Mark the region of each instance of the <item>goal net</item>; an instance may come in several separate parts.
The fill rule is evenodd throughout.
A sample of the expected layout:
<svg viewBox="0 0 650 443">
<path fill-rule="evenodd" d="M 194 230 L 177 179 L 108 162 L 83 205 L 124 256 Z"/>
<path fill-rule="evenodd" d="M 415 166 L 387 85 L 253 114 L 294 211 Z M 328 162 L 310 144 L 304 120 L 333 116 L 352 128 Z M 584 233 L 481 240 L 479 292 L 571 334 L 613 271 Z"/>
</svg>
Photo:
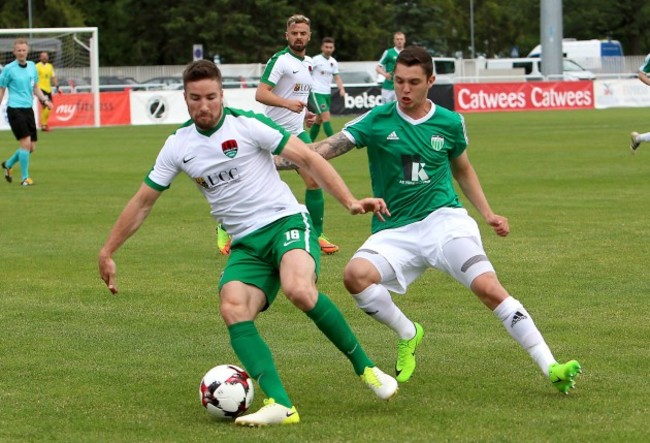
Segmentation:
<svg viewBox="0 0 650 443">
<path fill-rule="evenodd" d="M 90 121 L 90 125 L 96 126 L 100 125 L 99 107 L 98 32 L 97 28 L 44 28 L 0 29 L 0 68 L 16 59 L 13 53 L 14 41 L 19 38 L 27 39 L 29 46 L 28 61 L 38 62 L 40 53 L 44 51 L 48 52 L 50 62 L 54 67 L 59 86 L 59 92 L 64 94 L 75 93 L 81 93 L 79 104 L 80 110 L 88 114 L 83 121 Z M 54 102 L 55 106 L 51 116 L 56 116 L 57 112 L 70 113 L 69 106 L 62 110 L 57 109 L 57 98 Z"/>
</svg>

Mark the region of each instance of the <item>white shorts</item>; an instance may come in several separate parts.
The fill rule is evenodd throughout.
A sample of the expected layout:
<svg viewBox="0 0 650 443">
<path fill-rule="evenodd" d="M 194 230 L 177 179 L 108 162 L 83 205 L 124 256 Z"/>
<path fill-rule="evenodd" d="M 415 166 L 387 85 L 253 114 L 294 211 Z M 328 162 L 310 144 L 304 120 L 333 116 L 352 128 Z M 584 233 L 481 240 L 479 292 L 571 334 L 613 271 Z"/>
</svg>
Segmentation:
<svg viewBox="0 0 650 443">
<path fill-rule="evenodd" d="M 396 95 L 394 90 L 381 89 L 381 95 L 383 103 L 389 103 L 391 102 L 396 101 Z"/>
<path fill-rule="evenodd" d="M 422 221 L 397 228 L 383 230 L 371 235 L 357 251 L 353 258 L 361 258 L 369 260 L 378 270 L 382 278 L 381 283 L 390 291 L 402 294 L 406 292 L 408 285 L 429 268 L 434 268 L 445 272 L 469 288 L 473 280 L 480 275 L 494 270 L 484 251 L 478 226 L 474 219 L 470 217 L 464 208 L 442 208 L 435 211 Z"/>
</svg>

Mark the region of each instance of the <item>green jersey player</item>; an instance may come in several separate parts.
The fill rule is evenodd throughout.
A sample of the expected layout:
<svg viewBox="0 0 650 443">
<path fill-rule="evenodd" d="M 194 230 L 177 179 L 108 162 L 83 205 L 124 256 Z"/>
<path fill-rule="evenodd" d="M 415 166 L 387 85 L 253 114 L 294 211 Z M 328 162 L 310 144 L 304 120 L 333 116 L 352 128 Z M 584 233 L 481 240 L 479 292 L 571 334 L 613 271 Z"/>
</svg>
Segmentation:
<svg viewBox="0 0 650 443">
<path fill-rule="evenodd" d="M 650 142 L 650 132 L 643 133 L 633 132 L 632 131 L 631 136 L 630 148 L 632 153 L 634 154 L 638 148 L 641 142 Z M 648 54 L 645 59 L 643 65 L 639 67 L 638 77 L 641 82 L 650 87 L 650 54 Z"/>
<path fill-rule="evenodd" d="M 478 225 L 462 206 L 454 189 L 452 179 L 457 181 L 463 193 L 497 235 L 505 237 L 509 232 L 508 219 L 492 212 L 467 153 L 467 139 L 464 121 L 460 115 L 436 105 L 426 97 L 435 80 L 431 56 L 422 48 L 410 46 L 399 53 L 394 74 L 397 102 L 379 106 L 346 125 L 344 131 L 312 146 L 326 158 L 331 158 L 357 147 L 366 147 L 374 196 L 385 199 L 391 214 L 390 220 L 382 224 L 373 219 L 372 234 L 358 250 L 344 269 L 344 283 L 359 307 L 378 321 L 393 329 L 398 334 L 397 380 L 403 382 L 410 379 L 415 369 L 415 352 L 425 334 L 422 326 L 408 318 L 394 303 L 389 291 L 404 294 L 411 283 L 429 268 L 440 269 L 470 289 L 498 318 L 512 337 L 522 346 L 561 392 L 566 393 L 574 384 L 581 367 L 576 360 L 558 364 L 528 312 L 501 284 L 483 248 Z"/>
<path fill-rule="evenodd" d="M 220 281 L 220 313 L 227 326 L 232 348 L 250 375 L 256 379 L 267 398 L 260 411 L 236 418 L 236 424 L 251 426 L 298 423 L 300 418 L 280 379 L 269 348 L 260 335 L 253 321 L 272 304 L 280 288 L 290 301 L 307 315 L 326 336 L 351 362 L 357 375 L 382 399 L 389 399 L 397 392 L 397 381 L 377 368 L 364 352 L 340 311 L 316 286 L 320 253 L 309 215 L 304 206 L 297 202 L 290 189 L 280 178 L 273 161 L 274 154 L 290 160 L 308 172 L 353 214 L 372 212 L 381 217 L 389 212 L 381 198 L 355 199 L 331 165 L 297 138 L 262 115 L 223 107 L 223 92 L 220 71 L 213 62 L 200 60 L 189 64 L 183 73 L 184 95 L 191 120 L 167 139 L 144 183 L 123 210 L 99 254 L 99 274 L 113 294 L 117 293 L 113 255 L 124 242 L 139 229 L 156 201 L 181 171 L 191 178 L 209 203 L 213 217 L 225 226 L 233 237 L 230 256 Z"/>
<path fill-rule="evenodd" d="M 381 94 L 383 103 L 388 103 L 396 100 L 395 96 L 393 76 L 397 58 L 399 54 L 404 47 L 406 41 L 405 34 L 401 32 L 396 32 L 394 35 L 394 47 L 387 49 L 383 52 L 376 69 L 377 73 L 384 77 L 384 81 L 382 83 Z"/>
</svg>

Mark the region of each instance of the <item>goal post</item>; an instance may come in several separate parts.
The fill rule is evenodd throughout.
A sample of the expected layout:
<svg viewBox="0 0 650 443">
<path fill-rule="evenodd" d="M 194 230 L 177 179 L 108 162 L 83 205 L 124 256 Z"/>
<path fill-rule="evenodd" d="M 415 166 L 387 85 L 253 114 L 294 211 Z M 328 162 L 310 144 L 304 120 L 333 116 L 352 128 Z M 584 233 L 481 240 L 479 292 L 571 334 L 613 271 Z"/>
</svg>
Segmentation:
<svg viewBox="0 0 650 443">
<path fill-rule="evenodd" d="M 59 81 L 61 92 L 91 92 L 93 97 L 92 101 L 93 123 L 96 128 L 100 126 L 99 64 L 98 45 L 98 27 L 70 27 L 68 28 L 30 28 L 0 29 L 0 67 L 15 60 L 13 53 L 13 45 L 16 38 L 24 38 L 28 41 L 30 48 L 28 60 L 37 62 L 40 52 L 47 51 L 50 56 L 50 61 L 53 65 Z"/>
</svg>

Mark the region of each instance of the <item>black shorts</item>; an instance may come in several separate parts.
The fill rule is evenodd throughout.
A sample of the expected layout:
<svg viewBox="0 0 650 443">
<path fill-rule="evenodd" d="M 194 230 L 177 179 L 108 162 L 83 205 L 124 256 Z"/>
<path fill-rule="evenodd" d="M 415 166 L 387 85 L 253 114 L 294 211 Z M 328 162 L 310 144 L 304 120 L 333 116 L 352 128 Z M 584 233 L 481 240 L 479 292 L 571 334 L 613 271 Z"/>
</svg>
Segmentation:
<svg viewBox="0 0 650 443">
<path fill-rule="evenodd" d="M 12 131 L 16 139 L 19 140 L 29 136 L 33 142 L 37 141 L 37 132 L 35 119 L 33 109 L 31 108 L 15 108 L 7 107 L 7 113 L 8 121 Z"/>
</svg>

